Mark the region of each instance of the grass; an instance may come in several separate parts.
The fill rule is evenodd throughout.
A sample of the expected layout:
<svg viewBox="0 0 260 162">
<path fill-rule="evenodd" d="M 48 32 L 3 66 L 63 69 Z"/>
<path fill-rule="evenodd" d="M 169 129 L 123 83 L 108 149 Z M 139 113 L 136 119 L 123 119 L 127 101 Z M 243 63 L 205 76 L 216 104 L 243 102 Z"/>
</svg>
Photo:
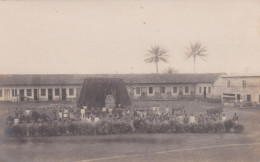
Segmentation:
<svg viewBox="0 0 260 162">
<path fill-rule="evenodd" d="M 175 151 L 168 153 L 158 153 L 158 152 L 170 150 L 176 150 L 209 146 L 214 146 L 227 145 L 237 143 L 255 143 L 260 142 L 260 134 L 259 130 L 260 124 L 260 109 L 252 109 L 226 108 L 225 106 L 224 111 L 230 119 L 235 111 L 239 116 L 239 122 L 245 126 L 245 131 L 240 134 L 191 134 L 187 133 L 183 134 L 136 134 L 97 136 L 73 136 L 51 137 L 19 138 L 9 138 L 1 136 L 0 141 L 0 161 L 73 161 L 111 157 L 121 155 L 125 156 L 121 158 L 104 159 L 99 161 L 259 161 L 260 157 L 259 153 L 260 149 L 259 145 L 252 145 L 244 146 L 212 148 L 186 151 Z M 173 106 L 175 107 L 184 106 L 187 112 L 197 114 L 202 113 L 206 113 L 206 109 L 210 107 L 218 107 L 222 105 L 218 104 L 197 102 L 185 102 L 181 101 L 167 102 L 163 101 L 157 102 L 139 102 L 133 103 L 141 107 L 151 106 L 155 104 Z M 0 126 L 2 131 L 3 122 L 7 112 L 7 108 L 18 106 L 18 104 L 0 105 Z M 138 154 L 138 156 L 130 156 Z"/>
</svg>

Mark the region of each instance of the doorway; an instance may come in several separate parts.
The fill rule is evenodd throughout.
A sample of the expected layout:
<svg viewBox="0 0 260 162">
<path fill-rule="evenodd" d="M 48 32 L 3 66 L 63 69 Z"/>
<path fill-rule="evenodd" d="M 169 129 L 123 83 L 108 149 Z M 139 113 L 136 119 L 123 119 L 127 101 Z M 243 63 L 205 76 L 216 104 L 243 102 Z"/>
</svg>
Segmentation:
<svg viewBox="0 0 260 162">
<path fill-rule="evenodd" d="M 19 92 L 20 97 L 20 101 L 23 102 L 25 100 L 24 95 L 24 89 L 20 89 Z"/>
<path fill-rule="evenodd" d="M 205 99 L 206 97 L 206 87 L 204 87 L 204 93 L 203 91 L 204 97 Z"/>
<path fill-rule="evenodd" d="M 53 89 L 48 89 L 48 100 L 53 100 Z"/>
<path fill-rule="evenodd" d="M 62 88 L 62 101 L 66 101 L 66 95 L 67 97 L 66 92 L 66 88 Z"/>
<path fill-rule="evenodd" d="M 34 100 L 38 100 L 38 90 L 36 89 L 34 89 Z"/>
</svg>

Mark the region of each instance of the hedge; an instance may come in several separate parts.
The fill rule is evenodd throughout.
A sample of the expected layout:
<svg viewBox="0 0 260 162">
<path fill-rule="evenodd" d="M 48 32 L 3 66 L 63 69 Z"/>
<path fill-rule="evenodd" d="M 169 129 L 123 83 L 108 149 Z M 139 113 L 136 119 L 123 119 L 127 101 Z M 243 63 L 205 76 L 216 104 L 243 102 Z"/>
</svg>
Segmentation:
<svg viewBox="0 0 260 162">
<path fill-rule="evenodd" d="M 22 136 L 51 136 L 74 135 L 91 135 L 89 136 L 98 135 L 121 134 L 138 133 L 226 133 L 231 132 L 231 130 L 235 133 L 241 133 L 244 129 L 243 125 L 239 124 L 233 124 L 231 120 L 227 120 L 224 124 L 219 122 L 217 123 L 208 123 L 204 125 L 198 125 L 180 124 L 171 120 L 167 123 L 150 123 L 141 119 L 137 119 L 132 122 L 119 121 L 115 122 L 107 121 L 102 121 L 96 124 L 91 124 L 79 122 L 72 122 L 68 123 L 64 122 L 55 122 L 51 124 L 45 123 L 41 125 L 35 124 L 26 124 L 10 125 L 6 127 L 5 132 L 7 136 L 21 137 Z"/>
</svg>

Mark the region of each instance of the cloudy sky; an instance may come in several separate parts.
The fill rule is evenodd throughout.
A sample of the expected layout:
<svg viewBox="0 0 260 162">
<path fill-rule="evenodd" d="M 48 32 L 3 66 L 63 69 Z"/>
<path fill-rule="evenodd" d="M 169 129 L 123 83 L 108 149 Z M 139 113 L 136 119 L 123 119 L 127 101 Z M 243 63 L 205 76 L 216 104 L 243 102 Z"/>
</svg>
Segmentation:
<svg viewBox="0 0 260 162">
<path fill-rule="evenodd" d="M 191 42 L 201 42 L 208 50 L 208 56 L 207 61 L 197 59 L 197 73 L 214 72 L 239 73 L 247 71 L 253 73 L 260 72 L 260 0 L 218 0 L 214 1 L 200 0 L 150 1 L 120 1 L 116 0 L 105 1 L 0 1 L 0 74 L 23 74 L 84 73 L 155 73 L 155 64 L 144 64 L 144 57 L 151 45 L 159 45 L 167 50 L 170 56 L 169 63 L 159 63 L 160 70 L 172 65 L 181 73 L 193 73 L 193 67 L 192 60 L 185 60 L 184 53 Z"/>
</svg>

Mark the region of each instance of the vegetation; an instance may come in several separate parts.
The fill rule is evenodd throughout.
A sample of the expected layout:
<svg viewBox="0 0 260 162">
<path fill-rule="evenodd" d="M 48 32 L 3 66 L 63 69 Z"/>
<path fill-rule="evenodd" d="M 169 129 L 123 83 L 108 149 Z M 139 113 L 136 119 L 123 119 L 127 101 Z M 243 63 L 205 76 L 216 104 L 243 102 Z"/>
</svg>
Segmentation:
<svg viewBox="0 0 260 162">
<path fill-rule="evenodd" d="M 151 49 L 147 50 L 148 54 L 147 52 L 146 59 L 144 61 L 147 63 L 155 63 L 156 67 L 156 73 L 158 73 L 158 66 L 159 62 L 168 62 L 167 58 L 170 56 L 167 55 L 167 51 L 163 48 L 159 46 L 155 45 L 156 46 L 151 46 Z"/>
<path fill-rule="evenodd" d="M 5 134 L 9 136 L 51 136 L 74 135 L 101 135 L 118 134 L 141 133 L 227 133 L 232 132 L 237 133 L 241 133 L 244 129 L 243 125 L 239 124 L 233 124 L 232 120 L 227 120 L 223 125 L 221 122 L 201 124 L 181 124 L 174 121 L 170 121 L 166 123 L 163 122 L 154 124 L 146 121 L 142 119 L 135 119 L 133 122 L 119 121 L 114 122 L 110 121 L 102 121 L 95 124 L 91 124 L 77 121 L 71 122 L 53 122 L 52 124 L 44 123 L 40 125 L 38 124 L 28 124 L 9 125 L 5 130 Z"/>
<path fill-rule="evenodd" d="M 178 73 L 178 70 L 171 66 L 170 66 L 166 68 L 162 71 L 164 74 L 173 74 Z"/>
<path fill-rule="evenodd" d="M 195 74 L 196 70 L 195 66 L 197 57 L 198 57 L 205 60 L 205 59 L 207 56 L 208 55 L 204 52 L 207 52 L 207 49 L 200 44 L 202 43 L 197 42 L 194 44 L 191 43 L 190 47 L 188 49 L 187 47 L 187 52 L 185 54 L 186 59 L 187 59 L 193 58 L 194 68 L 194 72 Z"/>
</svg>

